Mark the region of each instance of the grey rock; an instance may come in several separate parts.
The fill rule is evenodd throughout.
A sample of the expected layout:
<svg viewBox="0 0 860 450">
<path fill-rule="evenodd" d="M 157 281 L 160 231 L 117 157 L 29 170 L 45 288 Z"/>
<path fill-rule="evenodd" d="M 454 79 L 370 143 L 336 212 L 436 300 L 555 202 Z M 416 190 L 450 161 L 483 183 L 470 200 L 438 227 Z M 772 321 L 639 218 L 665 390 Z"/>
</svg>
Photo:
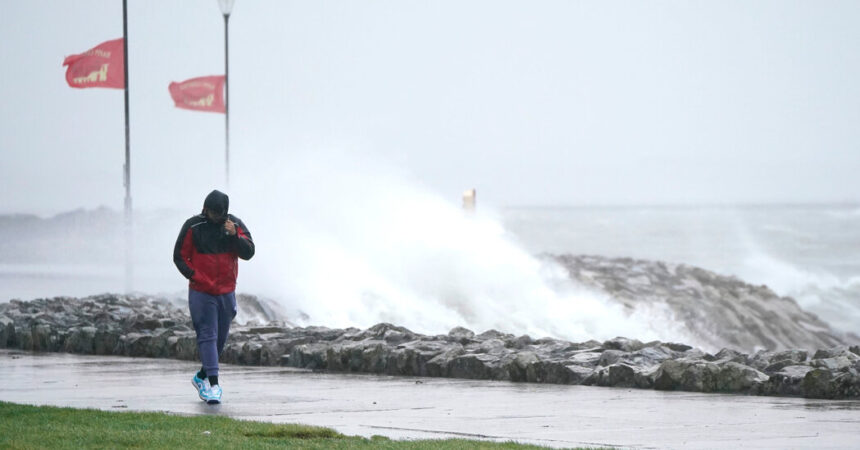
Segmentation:
<svg viewBox="0 0 860 450">
<path fill-rule="evenodd" d="M 456 327 L 449 331 L 448 336 L 450 338 L 454 341 L 463 344 L 465 344 L 475 337 L 475 333 L 468 329 L 461 327 Z"/>
<path fill-rule="evenodd" d="M 663 390 L 681 390 L 703 392 L 747 392 L 768 380 L 767 375 L 753 368 L 731 361 L 720 364 L 701 360 L 686 359 L 663 361 L 655 375 L 655 388 Z"/>
<path fill-rule="evenodd" d="M 603 366 L 608 366 L 617 363 L 625 354 L 625 352 L 618 350 L 605 350 L 601 355 L 597 362 L 598 365 Z"/>
<path fill-rule="evenodd" d="M 198 360 L 198 348 L 195 335 L 192 333 L 183 332 L 185 333 L 175 333 L 174 335 L 167 338 L 167 345 L 169 349 L 169 353 L 178 359 L 187 360 Z"/>
<path fill-rule="evenodd" d="M 766 372 L 768 368 L 772 366 L 779 367 L 780 364 L 786 365 L 801 364 L 807 361 L 808 353 L 804 350 L 788 350 L 784 351 L 762 351 L 756 352 L 753 356 L 749 358 L 749 365 Z"/>
<path fill-rule="evenodd" d="M 501 360 L 502 369 L 507 372 L 505 378 L 511 381 L 530 381 L 535 382 L 540 377 L 536 370 L 536 365 L 541 361 L 534 352 L 525 351 L 507 355 Z"/>
<path fill-rule="evenodd" d="M 616 337 L 616 338 L 603 342 L 603 348 L 608 349 L 615 350 L 619 350 L 625 352 L 633 352 L 641 349 L 645 346 L 643 343 L 637 340 L 633 339 L 629 339 L 622 337 Z"/>
<path fill-rule="evenodd" d="M 402 338 L 402 340 L 408 340 L 413 333 L 409 330 L 403 327 L 396 326 L 388 323 L 379 323 L 358 334 L 354 339 L 359 340 L 371 339 L 378 340 L 383 340 L 388 333 L 398 333 Z"/>
<path fill-rule="evenodd" d="M 56 349 L 51 346 L 53 339 L 50 325 L 43 323 L 37 323 L 32 326 L 30 332 L 31 337 L 29 350 L 38 351 L 55 351 Z"/>
<path fill-rule="evenodd" d="M 323 343 L 314 343 L 312 344 L 305 344 L 296 346 L 291 349 L 290 360 L 291 366 L 296 367 L 312 369 L 319 369 L 327 367 L 327 355 L 328 345 Z"/>
<path fill-rule="evenodd" d="M 675 343 L 670 343 L 672 342 L 663 344 L 664 345 L 670 349 L 674 351 L 680 352 L 684 352 L 693 348 L 693 347 L 685 344 Z"/>
<path fill-rule="evenodd" d="M 491 379 L 493 363 L 498 360 L 491 355 L 483 354 L 463 354 L 452 359 L 448 366 L 448 376 L 456 378 L 479 379 Z"/>
<path fill-rule="evenodd" d="M 95 327 L 88 326 L 86 327 L 76 328 L 71 328 L 68 335 L 65 340 L 64 347 L 64 351 L 74 353 L 91 354 L 95 352 L 95 338 L 97 330 Z"/>
<path fill-rule="evenodd" d="M 796 366 L 797 362 L 789 359 L 785 359 L 774 362 L 761 370 L 768 375 L 774 375 L 772 374 L 782 371 L 786 367 L 792 366 Z"/>
<path fill-rule="evenodd" d="M 637 383 L 636 374 L 636 370 L 632 367 L 623 363 L 618 363 L 607 366 L 594 371 L 590 378 L 584 384 L 603 386 L 626 387 L 636 387 Z"/>
<path fill-rule="evenodd" d="M 129 356 L 149 356 L 149 345 L 152 339 L 151 335 L 136 332 L 132 332 L 123 336 L 119 339 L 119 343 L 122 350 L 122 354 Z"/>
<path fill-rule="evenodd" d="M 400 331 L 392 329 L 385 331 L 383 339 L 386 343 L 391 344 L 397 344 L 415 339 L 413 335 Z"/>
<path fill-rule="evenodd" d="M 129 329 L 136 330 L 154 330 L 161 327 L 161 323 L 159 319 L 141 315 L 134 320 Z"/>
<path fill-rule="evenodd" d="M 817 359 L 810 360 L 810 366 L 817 368 L 823 368 L 832 371 L 838 371 L 852 367 L 857 360 L 852 360 L 843 355 L 834 357 Z"/>
<path fill-rule="evenodd" d="M 576 365 L 566 365 L 565 368 L 567 369 L 568 373 L 569 384 L 584 384 L 592 375 L 595 369 Z"/>
<path fill-rule="evenodd" d="M 403 375 L 408 375 L 429 376 L 428 363 L 437 356 L 447 351 L 453 351 L 453 353 L 462 352 L 462 346 L 454 343 L 453 347 L 445 342 L 435 341 L 422 341 L 418 340 L 399 345 L 391 354 L 395 359 L 395 365 L 389 364 L 389 373 L 396 369 L 396 374 Z"/>
<path fill-rule="evenodd" d="M 385 371 L 388 359 L 388 348 L 381 343 L 365 347 L 362 352 L 362 358 L 364 362 L 363 368 L 365 372 L 377 373 L 381 373 Z"/>
<path fill-rule="evenodd" d="M 659 371 L 659 366 L 655 367 L 649 368 L 642 368 L 640 367 L 636 368 L 634 375 L 634 383 L 635 387 L 643 389 L 653 389 L 655 385 L 658 371 Z"/>
<path fill-rule="evenodd" d="M 657 365 L 666 360 L 675 358 L 680 353 L 662 345 L 658 346 L 649 346 L 625 355 L 623 360 L 636 366 L 649 367 Z"/>
<path fill-rule="evenodd" d="M 726 361 L 730 361 L 739 363 L 744 364 L 749 364 L 749 359 L 747 355 L 732 349 L 723 348 L 713 356 L 715 357 L 710 360 L 719 361 L 717 360 Z"/>
<path fill-rule="evenodd" d="M 591 367 L 598 365 L 598 362 L 601 361 L 602 352 L 597 352 L 584 351 L 573 354 L 569 359 L 570 363 L 582 366 Z"/>
<path fill-rule="evenodd" d="M 697 348 L 693 348 L 685 351 L 681 354 L 683 358 L 692 359 L 714 359 L 709 357 L 709 355 L 703 351 Z"/>
<path fill-rule="evenodd" d="M 790 365 L 784 367 L 777 372 L 772 374 L 767 382 L 767 385 L 763 393 L 774 395 L 799 396 L 803 395 L 803 388 L 802 383 L 807 373 L 813 369 L 812 367 L 803 365 Z"/>
<path fill-rule="evenodd" d="M 826 349 L 820 349 L 815 352 L 812 359 L 823 359 L 841 357 L 847 358 L 852 361 L 860 359 L 860 355 L 850 349 L 851 347 L 842 345 Z"/>
<path fill-rule="evenodd" d="M 261 344 L 260 353 L 260 365 L 273 366 L 279 365 L 281 361 L 281 356 L 288 352 L 287 346 L 284 342 L 277 340 L 271 340 Z"/>
<path fill-rule="evenodd" d="M 0 315 L 0 348 L 14 345 L 15 330 L 14 321 L 13 319 L 5 315 Z"/>
<path fill-rule="evenodd" d="M 543 383 L 566 384 L 576 384 L 581 383 L 579 372 L 579 368 L 572 369 L 571 366 L 565 364 L 561 361 L 537 361 L 528 365 L 526 369 L 526 382 Z M 582 378 L 583 379 L 589 375 L 585 374 Z"/>
<path fill-rule="evenodd" d="M 802 363 L 808 360 L 808 352 L 805 350 L 792 349 L 774 353 L 772 360 L 789 360 L 794 361 L 798 363 Z"/>
<path fill-rule="evenodd" d="M 524 349 L 533 344 L 531 337 L 527 335 L 523 335 L 513 339 L 509 339 L 505 341 L 505 346 L 509 348 L 521 350 Z"/>
<path fill-rule="evenodd" d="M 252 334 L 264 335 L 265 334 L 282 334 L 286 333 L 289 329 L 281 326 L 265 326 L 261 327 L 249 327 L 248 332 Z"/>
<path fill-rule="evenodd" d="M 713 355 L 682 344 L 641 341 L 620 337 L 601 343 L 594 341 L 575 343 L 549 338 L 517 337 L 494 330 L 478 334 L 464 328 L 456 328 L 444 336 L 424 336 L 393 324 L 381 323 L 365 330 L 285 326 L 282 321 L 256 325 L 235 325 L 220 360 L 226 363 L 253 365 L 284 365 L 320 370 L 418 376 L 438 376 L 540 383 L 585 384 L 638 388 L 778 395 L 795 395 L 820 398 L 857 398 L 860 391 L 860 358 L 856 347 L 832 346 L 814 353 L 813 359 L 805 349 L 759 351 L 752 356 L 727 348 Z M 0 346 L 30 350 L 197 359 L 197 343 L 187 312 L 162 299 L 105 295 L 82 299 L 60 298 L 0 304 Z M 689 273 L 697 282 L 719 279 L 704 272 Z"/>
<path fill-rule="evenodd" d="M 801 384 L 804 396 L 811 398 L 838 399 L 849 398 L 855 398 L 860 396 L 860 375 L 855 371 L 850 371 L 834 372 L 828 369 L 822 368 L 816 368 L 807 372 Z"/>
<path fill-rule="evenodd" d="M 450 373 L 449 368 L 453 359 L 465 353 L 463 347 L 459 345 L 455 347 L 446 349 L 445 351 L 441 352 L 427 362 L 426 366 L 426 376 L 444 377 L 451 376 Z"/>
<path fill-rule="evenodd" d="M 506 340 L 513 339 L 515 335 L 505 333 L 495 330 L 491 329 L 484 332 L 474 337 L 479 340 L 496 339 L 504 341 Z"/>
<path fill-rule="evenodd" d="M 755 388 L 767 381 L 769 377 L 765 374 L 751 367 L 735 362 L 727 362 L 720 365 L 720 371 L 714 381 L 713 391 L 718 392 L 746 392 Z"/>
<path fill-rule="evenodd" d="M 589 288 L 607 293 L 614 300 L 631 310 L 650 305 L 668 308 L 671 312 L 697 340 L 709 348 L 732 348 L 747 352 L 762 348 L 773 350 L 827 348 L 845 343 L 842 337 L 816 316 L 806 312 L 791 298 L 779 296 L 766 287 L 747 284 L 733 277 L 720 275 L 697 267 L 626 258 L 611 258 L 589 255 L 545 255 L 545 258 L 559 264 L 566 269 L 571 279 Z M 672 348 L 684 352 L 684 348 Z"/>
<path fill-rule="evenodd" d="M 495 338 L 491 338 L 481 341 L 480 343 L 475 351 L 477 353 L 484 353 L 496 355 L 502 354 L 506 352 L 506 348 L 505 341 Z"/>
</svg>

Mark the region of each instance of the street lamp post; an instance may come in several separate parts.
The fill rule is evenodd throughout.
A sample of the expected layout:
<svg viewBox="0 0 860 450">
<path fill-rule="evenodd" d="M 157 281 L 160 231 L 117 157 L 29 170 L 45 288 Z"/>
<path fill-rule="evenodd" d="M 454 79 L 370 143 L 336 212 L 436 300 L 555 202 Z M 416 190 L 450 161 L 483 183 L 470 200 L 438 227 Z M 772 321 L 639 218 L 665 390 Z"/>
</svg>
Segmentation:
<svg viewBox="0 0 860 450">
<path fill-rule="evenodd" d="M 125 128 L 125 154 L 124 175 L 123 179 L 125 188 L 124 209 L 125 258 L 125 293 L 130 295 L 133 285 L 133 225 L 132 202 L 130 187 L 131 180 L 130 173 L 130 141 L 129 108 L 128 34 L 127 23 L 127 1 L 123 0 L 123 60 L 124 82 L 124 106 Z"/>
<path fill-rule="evenodd" d="M 235 0 L 218 0 L 219 6 L 224 18 L 224 39 L 225 61 L 225 188 L 229 189 L 230 172 L 229 143 L 229 76 L 228 25 L 229 19 L 233 6 Z"/>
</svg>

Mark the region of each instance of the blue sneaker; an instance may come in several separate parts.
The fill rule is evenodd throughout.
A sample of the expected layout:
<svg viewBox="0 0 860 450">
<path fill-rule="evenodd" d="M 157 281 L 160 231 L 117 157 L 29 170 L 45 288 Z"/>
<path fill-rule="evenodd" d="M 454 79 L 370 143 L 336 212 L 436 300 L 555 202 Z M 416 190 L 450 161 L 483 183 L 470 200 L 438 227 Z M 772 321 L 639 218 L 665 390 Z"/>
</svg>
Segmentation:
<svg viewBox="0 0 860 450">
<path fill-rule="evenodd" d="M 210 387 L 208 380 L 201 379 L 195 374 L 192 379 L 192 383 L 195 388 L 196 389 L 201 400 L 207 401 L 207 397 L 204 394 Z"/>
<path fill-rule="evenodd" d="M 208 404 L 220 404 L 222 395 L 222 388 L 218 385 L 208 387 L 208 389 L 204 390 L 201 396 Z"/>
</svg>

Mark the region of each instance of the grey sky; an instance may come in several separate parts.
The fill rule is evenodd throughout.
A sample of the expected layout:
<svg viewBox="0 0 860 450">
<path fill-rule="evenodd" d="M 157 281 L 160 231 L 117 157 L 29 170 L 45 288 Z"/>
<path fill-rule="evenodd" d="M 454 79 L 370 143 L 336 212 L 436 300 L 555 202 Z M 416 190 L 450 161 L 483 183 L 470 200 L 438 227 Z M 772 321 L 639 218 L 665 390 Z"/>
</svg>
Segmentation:
<svg viewBox="0 0 860 450">
<path fill-rule="evenodd" d="M 265 190 L 268 176 L 293 173 L 292 154 L 332 155 L 331 151 L 363 155 L 407 172 L 411 179 L 456 202 L 463 189 L 477 187 L 480 200 L 497 205 L 860 201 L 860 2 L 810 1 L 613 2 L 535 1 L 287 1 L 237 0 L 231 20 L 231 145 L 235 185 Z M 121 208 L 123 148 L 122 90 L 75 90 L 65 84 L 62 58 L 122 35 L 121 1 L 2 1 L 0 8 L 0 155 L 0 212 L 53 213 L 81 206 Z M 223 23 L 215 0 L 154 1 L 129 0 L 132 166 L 134 206 L 147 209 L 195 206 L 223 177 L 223 115 L 174 109 L 166 87 L 172 81 L 223 73 Z"/>
</svg>

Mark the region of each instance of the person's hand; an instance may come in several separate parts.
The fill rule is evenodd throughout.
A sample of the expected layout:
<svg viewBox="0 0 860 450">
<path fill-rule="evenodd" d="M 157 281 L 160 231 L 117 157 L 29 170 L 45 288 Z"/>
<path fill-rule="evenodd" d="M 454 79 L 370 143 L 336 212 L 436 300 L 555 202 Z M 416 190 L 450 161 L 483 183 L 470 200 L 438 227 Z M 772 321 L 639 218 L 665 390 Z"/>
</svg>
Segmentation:
<svg viewBox="0 0 860 450">
<path fill-rule="evenodd" d="M 236 230 L 235 223 L 233 222 L 229 219 L 227 219 L 224 224 L 224 228 L 225 232 L 226 235 L 231 236 L 236 235 Z"/>
</svg>

